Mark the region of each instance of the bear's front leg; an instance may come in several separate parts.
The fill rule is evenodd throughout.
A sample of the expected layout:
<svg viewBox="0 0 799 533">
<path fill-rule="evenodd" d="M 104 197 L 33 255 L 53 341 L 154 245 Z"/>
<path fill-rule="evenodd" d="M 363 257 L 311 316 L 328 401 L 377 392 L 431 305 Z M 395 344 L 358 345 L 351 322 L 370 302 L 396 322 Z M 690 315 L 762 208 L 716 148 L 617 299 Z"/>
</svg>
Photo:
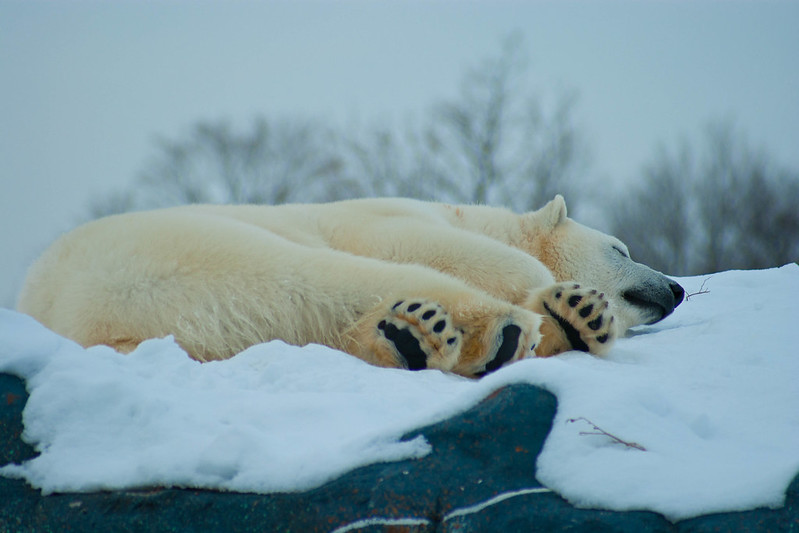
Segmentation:
<svg viewBox="0 0 799 533">
<path fill-rule="evenodd" d="M 364 317 L 347 333 L 350 343 L 346 351 L 379 366 L 406 368 L 412 370 L 439 369 L 470 377 L 479 377 L 499 369 L 503 365 L 535 354 L 533 350 L 540 340 L 541 317 L 527 310 L 496 300 L 486 295 L 461 291 L 455 294 L 437 290 L 437 298 L 412 297 L 395 301 L 389 306 L 380 308 Z"/>
<path fill-rule="evenodd" d="M 536 292 L 528 300 L 526 307 L 540 313 L 543 317 L 541 328 L 542 340 L 535 349 L 536 355 L 540 357 L 546 357 L 572 350 L 588 352 L 598 355 L 606 354 L 616 337 L 616 326 L 609 308 L 609 303 L 603 294 L 594 289 L 584 288 L 575 283 L 559 283 Z"/>
</svg>

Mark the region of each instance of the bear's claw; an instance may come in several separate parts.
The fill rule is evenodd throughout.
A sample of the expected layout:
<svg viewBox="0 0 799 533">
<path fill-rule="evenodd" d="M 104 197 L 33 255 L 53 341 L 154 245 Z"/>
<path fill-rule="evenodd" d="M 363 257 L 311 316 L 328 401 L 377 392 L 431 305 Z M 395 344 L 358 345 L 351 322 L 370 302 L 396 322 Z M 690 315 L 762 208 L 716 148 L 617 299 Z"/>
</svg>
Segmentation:
<svg viewBox="0 0 799 533">
<path fill-rule="evenodd" d="M 536 350 L 537 356 L 547 356 L 571 350 L 578 350 L 600 355 L 606 353 L 616 336 L 616 328 L 613 317 L 609 309 L 609 302 L 603 294 L 593 289 L 582 288 L 579 284 L 571 283 L 554 284 L 537 294 L 538 301 L 532 307 L 544 316 L 541 331 L 545 339 Z"/>
<path fill-rule="evenodd" d="M 380 321 L 377 327 L 382 336 L 392 343 L 397 354 L 404 363 L 403 366 L 411 370 L 419 370 L 427 368 L 451 368 L 460 353 L 462 333 L 454 327 L 451 318 L 441 305 L 432 301 L 420 299 L 402 300 L 393 305 L 387 317 Z"/>
</svg>

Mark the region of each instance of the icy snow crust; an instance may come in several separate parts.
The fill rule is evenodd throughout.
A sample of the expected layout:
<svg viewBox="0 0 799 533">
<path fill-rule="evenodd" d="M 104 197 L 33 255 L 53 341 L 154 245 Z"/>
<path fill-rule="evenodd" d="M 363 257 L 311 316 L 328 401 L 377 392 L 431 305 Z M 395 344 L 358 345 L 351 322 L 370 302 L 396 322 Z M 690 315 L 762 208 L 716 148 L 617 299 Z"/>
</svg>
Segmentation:
<svg viewBox="0 0 799 533">
<path fill-rule="evenodd" d="M 662 323 L 637 329 L 602 360 L 576 352 L 549 359 L 531 359 L 514 364 L 475 382 L 435 371 L 412 372 L 374 367 L 323 346 L 293 347 L 277 341 L 253 347 L 227 361 L 200 364 L 190 360 L 171 338 L 150 340 L 126 357 L 104 347 L 85 349 L 47 330 L 27 316 L 0 309 L 0 371 L 26 378 L 30 397 L 24 412 L 25 438 L 42 454 L 22 464 L 0 467 L 1 475 L 23 478 L 45 493 L 161 486 L 200 487 L 250 492 L 299 491 L 315 487 L 353 468 L 370 463 L 426 455 L 431 446 L 421 437 L 402 443 L 402 434 L 461 412 L 504 384 L 524 382 L 542 386 L 557 394 L 559 407 L 552 432 L 538 461 L 538 479 L 576 505 L 621 510 L 645 509 L 659 512 L 674 520 L 706 513 L 782 505 L 787 486 L 799 470 L 799 356 L 794 339 L 799 325 L 799 266 L 761 271 L 734 271 L 679 280 L 689 293 L 698 291 L 704 279 L 709 293 L 693 296 Z M 585 417 L 609 433 L 647 448 L 644 452 L 598 435 L 580 435 L 592 428 L 577 417 Z"/>
</svg>

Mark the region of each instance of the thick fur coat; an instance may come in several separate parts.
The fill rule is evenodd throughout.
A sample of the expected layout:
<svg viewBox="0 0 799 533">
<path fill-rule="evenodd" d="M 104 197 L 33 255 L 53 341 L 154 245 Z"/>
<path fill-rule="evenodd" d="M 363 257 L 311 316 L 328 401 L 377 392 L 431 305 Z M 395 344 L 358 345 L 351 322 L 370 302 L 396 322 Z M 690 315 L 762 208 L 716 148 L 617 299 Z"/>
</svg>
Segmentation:
<svg viewBox="0 0 799 533">
<path fill-rule="evenodd" d="M 145 339 L 172 334 L 192 358 L 205 361 L 227 358 L 254 344 L 278 338 L 293 344 L 319 343 L 339 349 L 377 365 L 415 369 L 436 368 L 469 376 L 480 376 L 520 357 L 553 355 L 574 348 L 602 355 L 616 336 L 634 325 L 659 321 L 683 300 L 683 288 L 663 275 L 630 259 L 626 246 L 617 239 L 569 220 L 564 199 L 558 196 L 540 210 L 521 215 L 500 208 L 438 204 L 404 199 L 366 199 L 333 203 L 272 206 L 188 206 L 113 216 L 88 223 L 59 238 L 30 269 L 17 307 L 55 331 L 86 346 L 105 344 L 127 353 Z"/>
</svg>

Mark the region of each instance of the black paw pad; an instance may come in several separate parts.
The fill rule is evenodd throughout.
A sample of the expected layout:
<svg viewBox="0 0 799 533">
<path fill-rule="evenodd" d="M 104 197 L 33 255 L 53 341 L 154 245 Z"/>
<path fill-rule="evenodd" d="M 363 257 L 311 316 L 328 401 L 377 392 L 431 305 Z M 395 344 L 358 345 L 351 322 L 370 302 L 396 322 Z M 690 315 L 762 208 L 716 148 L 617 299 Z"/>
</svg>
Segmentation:
<svg viewBox="0 0 799 533">
<path fill-rule="evenodd" d="M 413 312 L 420 308 L 422 304 L 418 303 L 414 303 L 410 305 L 409 305 L 407 309 L 408 312 Z"/>
<path fill-rule="evenodd" d="M 435 316 L 436 312 L 435 310 L 428 310 L 422 315 L 422 319 L 424 320 L 428 320 Z"/>
<path fill-rule="evenodd" d="M 592 313 L 593 309 L 593 304 L 589 304 L 581 309 L 579 312 L 579 314 L 582 318 L 586 318 Z"/>
<path fill-rule="evenodd" d="M 566 320 L 555 312 L 545 303 L 543 305 L 548 314 L 555 319 L 563 330 L 567 338 L 573 349 L 581 351 L 588 352 L 590 347 L 582 340 L 577 329 Z"/>
<path fill-rule="evenodd" d="M 408 370 L 421 370 L 427 368 L 427 356 L 421 348 L 419 341 L 408 329 L 400 329 L 393 324 L 382 321 L 377 325 L 386 338 L 393 343 L 398 353 L 405 359 Z"/>
<path fill-rule="evenodd" d="M 597 318 L 589 322 L 588 321 L 588 326 L 591 330 L 596 331 L 601 327 L 603 322 L 603 318 L 601 314 Z"/>
<path fill-rule="evenodd" d="M 521 328 L 513 324 L 504 327 L 502 331 L 502 341 L 498 350 L 494 358 L 486 364 L 485 371 L 479 374 L 480 377 L 497 370 L 513 358 L 518 346 L 518 342 L 521 332 Z"/>
<path fill-rule="evenodd" d="M 603 334 L 603 335 L 596 337 L 596 339 L 598 342 L 603 344 L 607 342 L 609 338 L 608 334 Z"/>
<path fill-rule="evenodd" d="M 445 320 L 440 320 L 434 325 L 433 330 L 436 333 L 440 333 L 445 329 L 447 324 Z"/>
<path fill-rule="evenodd" d="M 578 295 L 574 295 L 570 297 L 569 296 L 568 302 L 569 306 L 573 308 L 577 306 L 582 299 L 582 296 Z"/>
</svg>

